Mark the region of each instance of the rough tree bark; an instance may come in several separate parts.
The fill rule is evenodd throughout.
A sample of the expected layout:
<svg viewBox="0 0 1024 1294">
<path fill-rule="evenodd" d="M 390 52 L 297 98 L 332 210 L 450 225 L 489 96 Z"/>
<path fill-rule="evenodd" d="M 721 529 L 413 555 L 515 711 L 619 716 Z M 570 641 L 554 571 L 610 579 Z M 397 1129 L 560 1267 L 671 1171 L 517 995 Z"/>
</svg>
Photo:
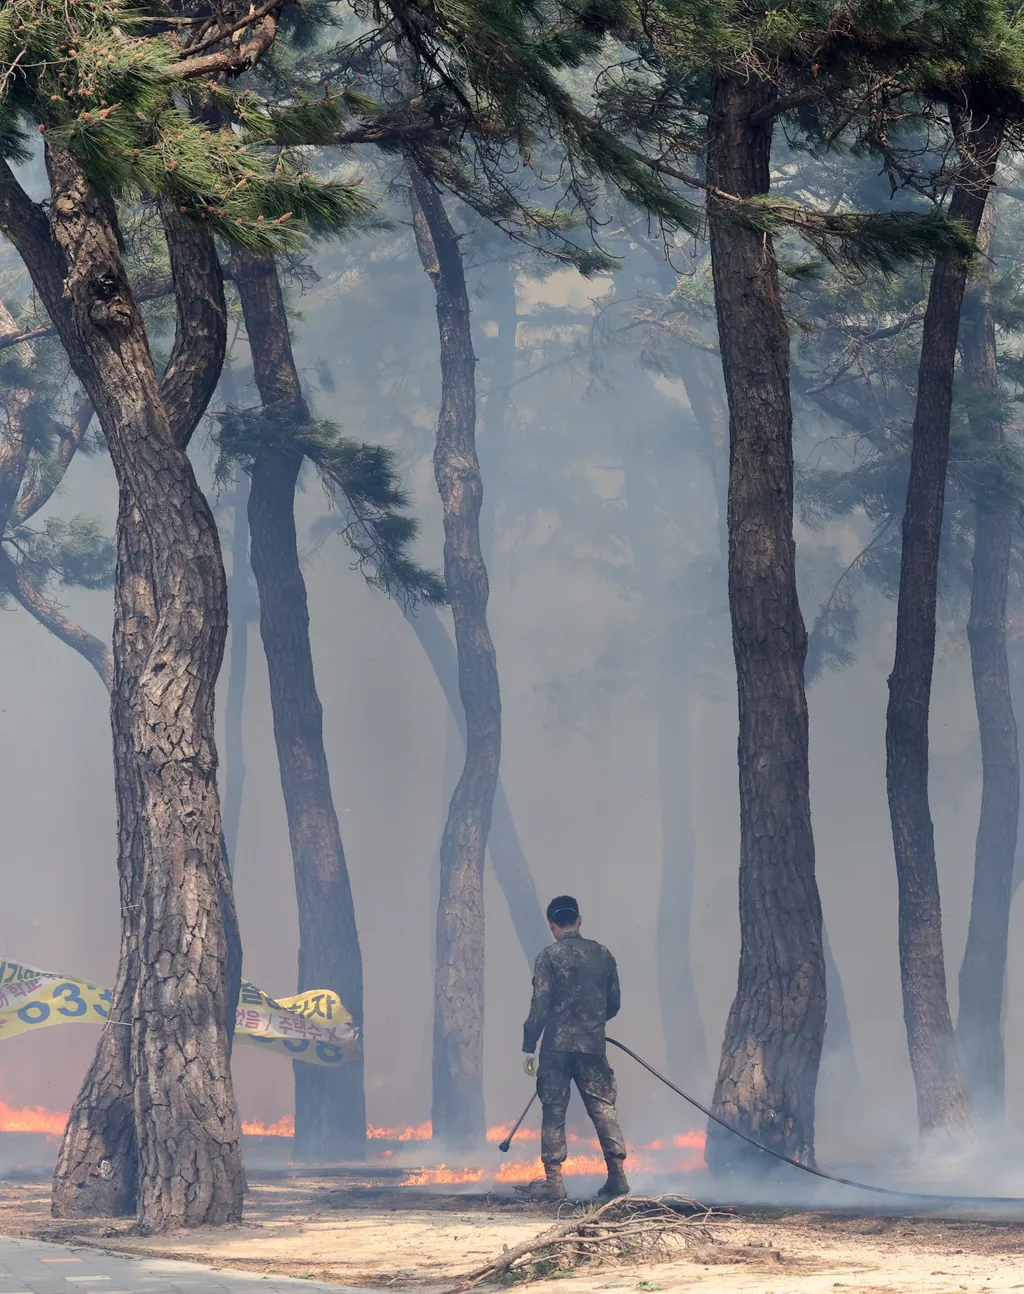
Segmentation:
<svg viewBox="0 0 1024 1294">
<path fill-rule="evenodd" d="M 940 1129 L 962 1136 L 972 1123 L 960 1073 L 948 1000 L 942 941 L 941 910 L 928 791 L 928 730 L 935 643 L 937 585 L 957 338 L 968 267 L 942 261 L 933 268 L 923 330 L 903 534 L 894 667 L 890 677 L 886 727 L 887 785 L 899 891 L 899 945 L 904 1012 L 921 1131 Z M 985 114 L 984 124 L 973 130 L 967 120 L 959 123 L 963 169 L 950 203 L 949 215 L 977 233 L 993 176 L 1002 132 L 996 119 Z"/>
<path fill-rule="evenodd" d="M 1000 1122 L 1005 1116 L 1005 1062 L 1002 1021 L 1010 905 L 1020 806 L 1020 764 L 1006 644 L 1006 605 L 1015 511 L 1009 498 L 999 498 L 998 488 L 977 498 L 971 604 L 968 633 L 982 757 L 982 795 L 968 936 L 960 974 L 956 1042 L 968 1099 L 975 1116 Z M 1006 430 L 999 406 L 1000 394 L 991 285 L 981 281 L 964 302 L 960 349 L 970 403 L 968 414 L 974 441 L 997 457 L 1006 444 Z M 978 232 L 979 253 L 988 257 L 995 226 L 994 202 L 988 199 Z"/>
<path fill-rule="evenodd" d="M 440 338 L 442 392 L 434 455 L 435 477 L 442 500 L 444 523 L 444 575 L 454 619 L 460 693 L 466 724 L 466 761 L 451 802 L 441 844 L 441 886 L 437 922 L 432 1117 L 434 1138 L 456 1147 L 483 1142 L 485 1131 L 482 1073 L 484 976 L 483 867 L 500 761 L 501 707 L 495 654 L 487 623 L 488 578 L 480 546 L 479 520 L 483 488 L 475 446 L 476 407 L 475 367 L 469 303 L 459 242 L 436 187 L 410 162 L 414 230 L 421 261 L 434 286 Z"/>
<path fill-rule="evenodd" d="M 764 1143 L 807 1162 L 814 1155 L 814 1098 L 825 1023 L 826 986 L 809 801 L 808 722 L 803 673 L 807 635 L 797 599 L 793 529 L 793 466 L 788 333 L 771 239 L 732 220 L 727 201 L 710 196 L 708 214 L 719 338 L 730 414 L 729 533 L 728 587 L 738 691 L 741 854 L 739 880 L 741 947 L 737 993 L 728 1017 L 713 1105 L 715 1113 Z M 745 197 L 768 192 L 772 121 L 751 122 L 751 114 L 772 104 L 775 89 L 752 75 L 743 79 L 724 77 L 716 84 L 710 120 L 708 179 L 722 192 Z M 709 1125 L 706 1160 L 716 1173 L 750 1161 L 737 1139 Z"/>
<path fill-rule="evenodd" d="M 73 158 L 52 144 L 45 149 L 52 196 L 48 216 L 28 199 L 7 166 L 0 168 L 0 206 L 7 226 L 101 422 L 118 479 L 119 499 L 112 717 L 123 935 L 117 990 L 96 1058 L 69 1119 L 54 1184 L 54 1212 L 74 1212 L 95 1186 L 111 1203 L 111 1182 L 124 1200 L 130 1194 L 132 1165 L 137 1167 L 139 1225 L 150 1230 L 234 1220 L 240 1216 L 243 1179 L 229 1064 L 230 1029 L 238 987 L 229 978 L 237 961 L 222 895 L 223 856 L 213 733 L 213 693 L 226 627 L 224 578 L 216 529 L 183 448 L 217 379 L 226 335 L 223 299 L 213 240 L 185 228 L 172 207 L 163 213 L 178 295 L 179 318 L 174 350 L 162 384 L 157 383 L 141 314 L 126 278 L 112 210 L 89 188 Z"/>
<path fill-rule="evenodd" d="M 299 921 L 299 991 L 320 986 L 336 991 L 360 1029 L 363 1023 L 362 962 L 351 889 L 332 793 L 323 736 L 322 707 L 317 694 L 310 641 L 306 589 L 299 561 L 294 514 L 295 491 L 304 456 L 302 451 L 284 444 L 261 450 L 252 464 L 248 515 L 251 540 L 251 559 L 260 601 L 260 630 L 268 668 L 275 739 L 294 867 Z M 235 250 L 231 266 L 242 307 L 257 385 L 263 405 L 300 425 L 310 420 L 294 362 L 283 295 L 274 260 Z M 293 1154 L 298 1161 L 329 1161 L 365 1155 L 366 1118 L 362 1058 L 335 1069 L 294 1062 L 296 1121 Z"/>
</svg>

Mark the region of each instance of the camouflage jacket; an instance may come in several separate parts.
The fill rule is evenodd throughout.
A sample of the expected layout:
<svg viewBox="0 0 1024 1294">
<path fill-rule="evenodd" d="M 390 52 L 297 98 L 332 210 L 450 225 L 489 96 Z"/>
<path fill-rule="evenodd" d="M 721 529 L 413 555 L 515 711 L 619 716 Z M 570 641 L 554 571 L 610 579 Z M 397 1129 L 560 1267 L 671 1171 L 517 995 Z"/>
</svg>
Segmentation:
<svg viewBox="0 0 1024 1294">
<path fill-rule="evenodd" d="M 620 987 L 615 959 L 609 951 L 598 943 L 573 933 L 560 937 L 540 953 L 535 962 L 533 978 L 533 996 L 529 1016 L 524 1027 L 523 1051 L 533 1053 L 543 1032 L 543 1050 L 560 1050 L 599 1054 L 605 1051 L 605 1022 L 617 1014 L 620 1007 Z"/>
</svg>

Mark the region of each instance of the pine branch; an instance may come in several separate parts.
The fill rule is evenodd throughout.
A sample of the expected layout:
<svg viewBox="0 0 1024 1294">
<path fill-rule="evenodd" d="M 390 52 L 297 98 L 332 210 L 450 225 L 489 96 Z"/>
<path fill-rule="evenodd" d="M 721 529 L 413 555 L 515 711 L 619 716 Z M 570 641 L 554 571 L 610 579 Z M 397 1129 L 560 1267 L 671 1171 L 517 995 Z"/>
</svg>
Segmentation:
<svg viewBox="0 0 1024 1294">
<path fill-rule="evenodd" d="M 0 586 L 8 591 L 36 621 L 67 645 L 74 648 L 94 669 L 109 693 L 113 687 L 113 662 L 111 652 L 107 645 L 67 618 L 23 576 L 4 548 L 0 545 Z"/>
<path fill-rule="evenodd" d="M 160 214 L 170 259 L 176 303 L 176 325 L 172 352 L 160 382 L 160 391 L 176 443 L 182 448 L 186 447 L 217 386 L 224 357 L 227 338 L 227 313 L 221 268 L 214 239 L 210 231 L 184 219 L 173 201 L 165 197 L 160 201 Z"/>
<path fill-rule="evenodd" d="M 74 456 L 81 445 L 94 412 L 92 403 L 88 396 L 82 395 L 69 425 L 61 428 L 61 436 L 55 462 L 44 480 L 39 481 L 21 496 L 12 514 L 12 522 L 16 525 L 23 525 L 45 506 L 61 483 Z"/>
<path fill-rule="evenodd" d="M 278 16 L 285 7 L 299 0 L 265 0 L 264 4 L 258 7 L 253 7 L 243 16 L 227 26 L 218 25 L 217 30 L 211 35 L 192 45 L 186 45 L 182 50 L 182 58 L 192 59 L 198 54 L 228 39 L 237 32 L 260 22 L 268 16 Z"/>
<path fill-rule="evenodd" d="M 0 351 L 22 344 L 51 338 L 57 335 L 57 329 L 51 324 L 46 324 L 24 331 L 0 336 Z M 134 295 L 137 302 L 147 303 L 167 296 L 174 292 L 174 285 L 171 279 L 164 279 L 137 290 Z"/>
<path fill-rule="evenodd" d="M 401 486 L 394 455 L 384 447 L 361 443 L 344 437 L 332 423 L 317 418 L 299 424 L 273 405 L 255 409 L 227 409 L 214 414 L 221 427 L 217 438 L 222 454 L 216 470 L 219 479 L 226 478 L 229 463 L 238 462 L 248 469 L 260 454 L 296 448 L 315 466 L 332 496 L 340 494 L 348 507 L 349 521 L 333 527 L 357 555 L 357 565 L 371 586 L 413 604 L 421 600 L 436 606 L 446 601 L 443 581 L 433 572 L 422 567 L 410 557 L 409 550 L 418 532 L 418 521 L 404 513 L 411 501 Z"/>
</svg>

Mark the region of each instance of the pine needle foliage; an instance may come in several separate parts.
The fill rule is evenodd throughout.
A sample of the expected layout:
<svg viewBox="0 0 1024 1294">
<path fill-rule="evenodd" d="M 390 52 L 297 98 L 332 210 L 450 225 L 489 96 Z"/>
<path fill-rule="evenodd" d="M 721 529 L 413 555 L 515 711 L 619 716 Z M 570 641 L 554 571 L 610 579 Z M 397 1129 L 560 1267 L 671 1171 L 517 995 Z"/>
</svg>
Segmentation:
<svg viewBox="0 0 1024 1294">
<path fill-rule="evenodd" d="M 307 172 L 302 156 L 288 150 L 290 133 L 284 120 L 249 143 L 231 124 L 240 97 L 216 81 L 196 86 L 183 71 L 182 49 L 163 31 L 161 14 L 131 0 L 11 0 L 0 11 L 0 123 L 0 154 L 14 161 L 27 156 L 30 126 L 35 126 L 51 144 L 71 152 L 96 190 L 114 199 L 130 201 L 159 194 L 170 195 L 183 213 L 227 240 L 259 253 L 275 253 L 302 245 L 305 229 L 342 231 L 360 227 L 372 205 L 355 183 L 324 183 Z M 233 108 L 217 129 L 190 110 L 190 100 L 212 94 Z"/>
<path fill-rule="evenodd" d="M 38 591 L 43 592 L 49 584 L 55 582 L 64 587 L 76 587 L 93 590 L 109 588 L 113 583 L 115 552 L 113 541 L 104 535 L 97 519 L 76 515 L 68 519 L 48 518 L 39 530 L 16 526 L 4 540 L 17 558 L 19 570 Z"/>
<path fill-rule="evenodd" d="M 272 406 L 256 409 L 232 408 L 217 413 L 220 458 L 217 469 L 218 479 L 227 480 L 235 462 L 249 470 L 258 456 L 282 450 L 301 452 L 315 467 L 331 498 L 342 497 L 349 517 L 340 529 L 369 585 L 412 604 L 421 601 L 437 606 L 446 601 L 444 585 L 439 576 L 416 563 L 409 553 L 419 529 L 416 519 L 406 514 L 411 500 L 401 485 L 394 454 L 383 446 L 364 444 L 343 436 L 334 423 L 317 418 L 301 424 Z"/>
</svg>

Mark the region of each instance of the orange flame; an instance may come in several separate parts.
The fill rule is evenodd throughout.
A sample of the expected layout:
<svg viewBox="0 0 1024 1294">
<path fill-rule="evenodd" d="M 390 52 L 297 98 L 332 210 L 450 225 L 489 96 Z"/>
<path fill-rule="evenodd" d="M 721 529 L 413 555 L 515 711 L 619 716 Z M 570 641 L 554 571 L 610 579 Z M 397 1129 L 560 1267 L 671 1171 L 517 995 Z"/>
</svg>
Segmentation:
<svg viewBox="0 0 1024 1294">
<path fill-rule="evenodd" d="M 705 1138 L 703 1132 L 691 1130 L 666 1139 L 656 1140 L 630 1154 L 629 1163 L 636 1172 L 691 1172 L 702 1166 Z M 0 1132 L 21 1133 L 40 1133 L 53 1138 L 63 1134 L 68 1114 L 37 1107 L 15 1108 L 0 1099 Z M 485 1180 L 485 1170 L 477 1166 L 452 1167 L 441 1165 L 410 1170 L 402 1184 L 411 1186 L 441 1184 L 473 1184 Z M 604 1163 L 596 1141 L 570 1133 L 566 1139 L 574 1151 L 563 1165 L 566 1175 L 597 1175 L 604 1172 Z M 504 1161 L 486 1173 L 487 1180 L 503 1183 L 527 1182 L 543 1175 L 543 1166 L 539 1158 Z M 428 1121 L 415 1126 L 401 1127 L 369 1127 L 366 1134 L 370 1140 L 408 1143 L 429 1141 L 433 1132 Z M 270 1136 L 288 1138 L 294 1136 L 294 1118 L 287 1114 L 270 1125 L 258 1120 L 243 1120 L 242 1131 L 248 1136 Z M 487 1142 L 496 1144 L 508 1136 L 510 1128 L 500 1124 L 487 1130 Z M 521 1142 L 536 1142 L 541 1134 L 535 1129 L 520 1129 L 516 1139 Z M 380 1160 L 390 1159 L 393 1151 L 381 1149 Z M 690 1152 L 683 1156 L 670 1154 L 672 1150 Z"/>
<path fill-rule="evenodd" d="M 395 1128 L 380 1128 L 370 1125 L 367 1130 L 368 1139 L 390 1140 L 402 1142 L 426 1140 L 430 1140 L 432 1136 L 432 1125 L 429 1120 L 415 1127 Z"/>
<path fill-rule="evenodd" d="M 487 1130 L 486 1139 L 488 1143 L 499 1143 L 505 1140 L 511 1132 L 511 1125 L 498 1125 Z M 539 1129 L 521 1129 L 516 1134 L 517 1141 L 539 1140 L 540 1136 Z M 571 1133 L 570 1140 L 575 1140 Z"/>
<path fill-rule="evenodd" d="M 64 1132 L 68 1116 L 66 1112 L 49 1111 L 41 1107 L 15 1108 L 0 1100 L 0 1132 L 43 1133 L 49 1136 L 61 1136 Z"/>
<path fill-rule="evenodd" d="M 692 1130 L 665 1140 L 656 1140 L 630 1154 L 628 1162 L 633 1171 L 643 1173 L 687 1172 L 702 1168 L 705 1138 L 703 1132 Z M 435 1167 L 412 1170 L 401 1184 L 409 1186 L 475 1184 L 485 1179 L 484 1169 L 475 1167 L 457 1168 L 442 1164 Z M 486 1179 L 499 1183 L 526 1183 L 542 1177 L 544 1172 L 542 1161 L 538 1159 L 505 1161 L 499 1165 L 496 1172 L 486 1174 Z M 563 1165 L 563 1174 L 570 1176 L 602 1176 L 606 1170 L 605 1161 L 599 1153 L 577 1153 L 569 1156 Z M 504 1140 L 509 1131 L 504 1126 L 488 1129 L 487 1140 L 492 1143 Z M 583 1145 L 596 1152 L 599 1148 L 595 1141 L 568 1134 L 569 1145 Z M 683 1156 L 665 1154 L 674 1150 L 688 1150 L 690 1154 Z M 536 1140 L 540 1134 L 531 1130 L 525 1139 Z"/>
<path fill-rule="evenodd" d="M 479 1182 L 483 1179 L 483 1169 L 450 1169 L 442 1163 L 436 1167 L 415 1170 L 403 1179 L 402 1185 L 415 1186 L 438 1184 L 463 1184 Z"/>
<path fill-rule="evenodd" d="M 267 1125 L 258 1120 L 243 1121 L 241 1127 L 243 1134 L 250 1136 L 294 1137 L 294 1120 L 292 1116 L 286 1115 L 273 1124 Z"/>
</svg>

